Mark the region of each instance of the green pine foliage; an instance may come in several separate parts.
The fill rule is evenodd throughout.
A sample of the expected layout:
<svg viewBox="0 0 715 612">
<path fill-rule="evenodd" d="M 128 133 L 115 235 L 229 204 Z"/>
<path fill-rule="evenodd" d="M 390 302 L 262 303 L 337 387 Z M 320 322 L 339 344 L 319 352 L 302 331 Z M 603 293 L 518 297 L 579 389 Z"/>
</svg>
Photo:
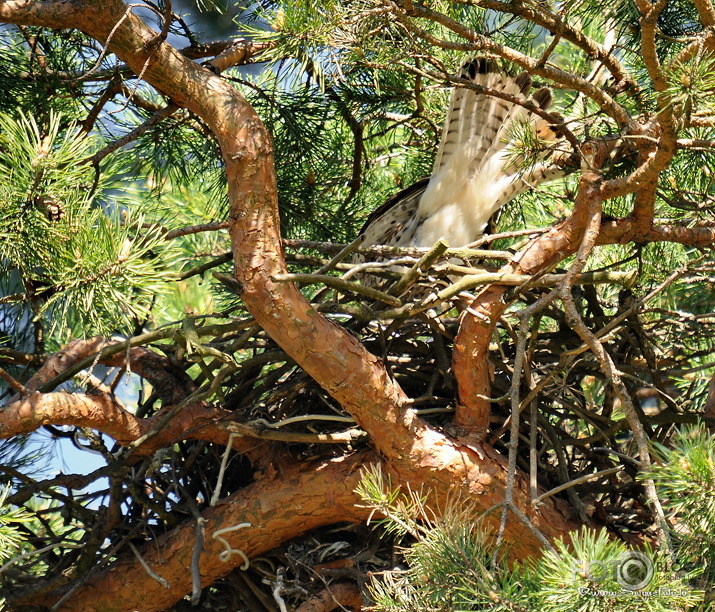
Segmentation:
<svg viewBox="0 0 715 612">
<path fill-rule="evenodd" d="M 378 467 L 367 471 L 357 491 L 366 504 L 381 517 L 374 523 L 404 541 L 403 555 L 406 567 L 383 573 L 372 581 L 369 588 L 375 603 L 374 609 L 381 612 L 413 611 L 446 612 L 456 610 L 477 610 L 488 609 L 502 612 L 528 609 L 528 587 L 531 579 L 528 571 L 516 568 L 511 572 L 503 559 L 488 543 L 489 538 L 474 515 L 469 513 L 469 504 L 461 504 L 454 500 L 442 511 L 440 521 L 435 520 L 423 497 L 411 490 L 407 495 L 393 487 L 390 478 L 385 476 Z"/>
<path fill-rule="evenodd" d="M 495 549 L 492 538 L 463 500 L 452 500 L 436 519 L 421 497 L 411 492 L 405 494 L 394 488 L 377 468 L 365 473 L 358 492 L 369 507 L 383 517 L 376 523 L 387 531 L 403 538 L 402 557 L 405 565 L 374 577 L 369 587 L 375 610 L 380 612 L 417 611 L 441 612 L 489 610 L 493 611 L 600 612 L 671 612 L 691 609 L 703 600 L 703 593 L 693 579 L 693 574 L 675 570 L 662 554 L 647 546 L 637 550 L 616 539 L 604 529 L 597 532 L 586 528 L 554 543 L 556 548 L 547 551 L 539 561 L 508 566 L 503 549 Z M 692 501 L 693 493 L 687 492 L 687 499 Z M 681 548 L 681 554 L 693 554 Z M 663 471 L 662 480 L 668 477 Z"/>
<path fill-rule="evenodd" d="M 98 176 L 88 160 L 97 146 L 96 140 L 82 133 L 74 123 L 63 125 L 61 115 L 51 113 L 48 125 L 41 125 L 31 116 L 20 115 L 19 119 L 0 114 L 0 173 L 7 178 L 0 186 L 0 258 L 2 265 L 0 273 L 8 287 L 14 286 L 17 293 L 4 297 L 5 307 L 24 312 L 27 322 L 46 320 L 49 336 L 57 341 L 69 332 L 74 335 L 105 334 L 128 328 L 147 318 L 155 296 L 162 294 L 173 267 L 174 253 L 163 239 L 158 227 L 145 224 L 143 218 L 124 206 L 121 196 L 114 197 L 111 191 L 114 167 Z"/>
<path fill-rule="evenodd" d="M 18 530 L 18 525 L 26 524 L 32 521 L 34 517 L 23 509 L 18 507 L 12 508 L 5 502 L 12 487 L 8 486 L 4 486 L 0 494 L 0 563 L 4 563 L 16 555 L 18 550 L 25 540 L 25 536 Z"/>
<path fill-rule="evenodd" d="M 715 583 L 715 484 L 715 443 L 709 430 L 702 426 L 682 427 L 675 433 L 668 446 L 654 442 L 661 463 L 651 471 L 651 475 L 659 490 L 664 506 L 671 515 L 673 528 L 672 536 L 678 555 L 682 571 L 692 575 L 711 592 Z"/>
<path fill-rule="evenodd" d="M 6 484 L 0 492 L 0 565 L 4 566 L 8 561 L 17 556 L 27 541 L 26 533 L 22 532 L 20 527 L 29 525 L 34 519 L 32 515 L 21 507 L 12 507 L 5 502 L 12 487 Z M 0 596 L 0 609 L 5 609 L 5 599 Z"/>
<path fill-rule="evenodd" d="M 666 558 L 648 546 L 641 549 L 630 549 L 624 542 L 616 540 L 604 529 L 597 533 L 585 527 L 580 532 L 571 534 L 570 544 L 565 544 L 563 540 L 556 541 L 556 550 L 547 552 L 533 568 L 536 588 L 533 594 L 533 609 L 543 610 L 547 612 L 659 612 L 688 610 L 703 600 L 703 594 L 692 586 L 682 577 L 668 568 Z"/>
</svg>

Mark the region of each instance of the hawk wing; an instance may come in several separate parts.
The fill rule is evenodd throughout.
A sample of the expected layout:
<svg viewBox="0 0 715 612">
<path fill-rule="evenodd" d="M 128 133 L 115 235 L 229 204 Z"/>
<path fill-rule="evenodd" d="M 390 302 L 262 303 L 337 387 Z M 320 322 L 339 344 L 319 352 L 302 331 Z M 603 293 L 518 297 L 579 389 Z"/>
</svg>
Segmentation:
<svg viewBox="0 0 715 612">
<path fill-rule="evenodd" d="M 451 246 L 463 246 L 475 241 L 481 236 L 490 217 L 501 207 L 529 187 L 557 176 L 561 171 L 545 163 L 545 159 L 526 172 L 520 171 L 514 162 L 515 154 L 509 143 L 510 130 L 521 120 L 540 137 L 556 138 L 555 129 L 518 104 L 466 88 L 453 88 L 439 148 L 431 177 L 402 191 L 373 213 L 363 228 L 366 244 L 387 244 L 395 246 L 431 246 L 443 236 Z M 499 70 L 494 62 L 480 58 L 465 65 L 459 76 L 483 87 L 526 100 L 532 84 L 528 73 L 513 76 Z M 544 110 L 551 104 L 551 91 L 543 87 L 532 94 L 531 101 Z"/>
<path fill-rule="evenodd" d="M 369 245 L 379 244 L 383 245 L 396 246 L 406 237 L 413 237 L 416 230 L 418 218 L 416 214 L 419 202 L 429 182 L 430 178 L 424 178 L 396 194 L 374 211 L 368 218 L 360 231 L 365 237 L 364 244 Z"/>
</svg>

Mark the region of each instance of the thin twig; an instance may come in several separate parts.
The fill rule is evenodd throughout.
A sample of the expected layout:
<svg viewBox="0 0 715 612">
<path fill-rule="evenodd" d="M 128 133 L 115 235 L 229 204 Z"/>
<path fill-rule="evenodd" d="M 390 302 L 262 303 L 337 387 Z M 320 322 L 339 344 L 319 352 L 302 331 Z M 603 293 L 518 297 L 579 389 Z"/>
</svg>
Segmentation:
<svg viewBox="0 0 715 612">
<path fill-rule="evenodd" d="M 440 239 L 417 262 L 404 274 L 400 280 L 391 287 L 389 291 L 390 295 L 399 296 L 409 289 L 413 284 L 419 280 L 420 276 L 430 268 L 434 262 L 438 260 L 449 249 L 446 240 Z"/>
<path fill-rule="evenodd" d="M 159 575 L 151 569 L 142 556 L 134 544 L 128 539 L 127 543 L 129 547 L 141 565 L 150 577 L 158 582 L 165 588 L 170 590 L 171 587 L 168 581 Z"/>
<path fill-rule="evenodd" d="M 86 162 L 91 164 L 96 165 L 111 153 L 119 149 L 129 143 L 137 139 L 151 128 L 159 123 L 174 113 L 180 107 L 171 102 L 153 115 L 143 123 L 126 134 L 108 145 L 87 159 Z"/>
<path fill-rule="evenodd" d="M 399 306 L 403 303 L 398 299 L 381 291 L 368 287 L 356 282 L 347 281 L 340 278 L 326 275 L 310 274 L 287 273 L 283 274 L 276 274 L 271 277 L 276 282 L 288 282 L 308 284 L 320 283 L 341 290 L 362 295 L 371 299 L 383 302 L 393 306 Z"/>
<path fill-rule="evenodd" d="M 9 386 L 21 396 L 26 396 L 28 393 L 28 391 L 24 385 L 23 385 L 13 377 L 4 369 L 0 366 L 0 378 L 7 382 Z"/>
<path fill-rule="evenodd" d="M 622 470 L 624 467 L 619 465 L 615 467 L 582 476 L 549 490 L 537 498 L 532 501 L 533 505 L 537 506 L 544 500 L 563 491 L 582 483 L 614 474 Z"/>
</svg>

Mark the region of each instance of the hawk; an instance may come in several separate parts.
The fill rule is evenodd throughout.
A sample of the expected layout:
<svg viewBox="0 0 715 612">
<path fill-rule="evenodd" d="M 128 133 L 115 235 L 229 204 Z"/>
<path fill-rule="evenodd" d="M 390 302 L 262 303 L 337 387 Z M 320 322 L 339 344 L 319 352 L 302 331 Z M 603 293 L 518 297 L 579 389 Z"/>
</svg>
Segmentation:
<svg viewBox="0 0 715 612">
<path fill-rule="evenodd" d="M 515 197 L 529 188 L 563 174 L 561 169 L 547 161 L 550 151 L 542 155 L 535 165 L 526 170 L 518 164 L 519 150 L 508 141 L 520 127 L 528 128 L 541 140 L 556 140 L 556 129 L 519 104 L 466 88 L 454 87 L 452 93 L 432 174 L 394 196 L 370 215 L 361 232 L 365 245 L 385 245 L 405 247 L 431 247 L 439 238 L 445 238 L 450 247 L 463 247 L 479 239 L 483 234 L 492 215 Z M 545 111 L 552 102 L 551 90 L 545 87 L 537 90 L 528 98 L 532 85 L 531 77 L 525 72 L 515 77 L 500 70 L 494 62 L 482 57 L 463 65 L 459 76 L 479 86 L 529 101 Z"/>
</svg>

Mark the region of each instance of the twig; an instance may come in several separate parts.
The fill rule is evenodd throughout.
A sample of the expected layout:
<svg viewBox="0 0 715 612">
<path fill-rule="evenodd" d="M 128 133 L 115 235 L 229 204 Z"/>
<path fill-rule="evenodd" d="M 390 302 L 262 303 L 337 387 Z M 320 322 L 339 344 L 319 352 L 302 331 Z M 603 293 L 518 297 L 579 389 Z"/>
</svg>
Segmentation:
<svg viewBox="0 0 715 612">
<path fill-rule="evenodd" d="M 237 435 L 250 437 L 260 439 L 280 441 L 291 443 L 314 444 L 345 444 L 349 445 L 356 444 L 363 440 L 368 438 L 367 433 L 359 429 L 350 429 L 342 432 L 330 433 L 278 432 L 241 423 L 231 422 L 221 425 L 228 431 Z"/>
<path fill-rule="evenodd" d="M 588 481 L 614 474 L 622 470 L 624 467 L 619 465 L 615 467 L 582 476 L 554 488 L 548 491 L 532 501 L 533 506 L 537 506 L 544 500 L 567 489 Z"/>
<path fill-rule="evenodd" d="M 176 276 L 176 280 L 184 280 L 193 276 L 200 275 L 209 270 L 229 262 L 233 259 L 233 254 L 230 252 L 210 260 L 200 265 L 185 271 Z"/>
<path fill-rule="evenodd" d="M 312 414 L 308 415 L 303 415 L 287 418 L 275 423 L 271 423 L 262 418 L 256 419 L 248 424 L 253 426 L 258 425 L 271 429 L 278 429 L 284 426 L 298 422 L 315 421 L 345 422 L 354 423 L 355 419 L 351 416 L 327 415 L 317 414 Z"/>
<path fill-rule="evenodd" d="M 201 516 L 196 516 L 195 539 L 191 561 L 192 589 L 191 601 L 194 606 L 198 605 L 200 599 L 202 586 L 201 582 L 200 561 L 201 554 L 204 546 L 205 538 L 205 532 L 207 520 Z"/>
<path fill-rule="evenodd" d="M 284 568 L 280 568 L 276 574 L 276 578 L 275 582 L 273 586 L 272 593 L 274 599 L 278 605 L 281 612 L 288 612 L 286 604 L 281 595 L 285 587 L 284 580 L 284 576 L 285 572 Z"/>
<path fill-rule="evenodd" d="M 157 581 L 165 588 L 169 590 L 171 589 L 169 582 L 165 579 L 152 570 L 143 558 L 138 550 L 132 542 L 128 539 L 127 543 L 129 547 L 141 565 L 150 577 Z"/>
<path fill-rule="evenodd" d="M 345 246 L 328 262 L 319 268 L 316 272 L 318 274 L 324 274 L 335 268 L 342 261 L 357 250 L 363 243 L 365 238 L 363 234 L 361 234 L 352 242 Z"/>
<path fill-rule="evenodd" d="M 223 562 L 227 562 L 233 554 L 237 554 L 242 557 L 244 563 L 240 568 L 245 571 L 250 567 L 250 562 L 248 558 L 242 550 L 232 548 L 228 542 L 221 535 L 245 528 L 249 528 L 253 525 L 249 522 L 244 522 L 233 526 L 220 529 L 215 531 L 212 535 L 212 539 L 218 540 L 226 549 L 219 554 L 219 560 Z"/>
<path fill-rule="evenodd" d="M 409 289 L 419 279 L 421 275 L 431 267 L 433 263 L 439 259 L 449 249 L 446 240 L 440 239 L 404 274 L 400 280 L 391 287 L 389 291 L 390 295 L 399 296 Z"/>
<path fill-rule="evenodd" d="M 26 396 L 28 393 L 28 391 L 24 385 L 23 385 L 13 377 L 4 369 L 0 366 L 0 378 L 1 378 L 10 385 L 11 388 L 17 392 L 21 396 Z"/>
<path fill-rule="evenodd" d="M 237 437 L 241 434 L 235 433 L 230 433 L 228 441 L 224 451 L 218 477 L 217 478 L 217 482 L 209 504 L 211 506 L 215 506 L 220 496 L 224 477 L 229 455 L 232 450 L 234 437 Z"/>
<path fill-rule="evenodd" d="M 183 227 L 168 231 L 165 233 L 164 238 L 168 240 L 186 235 L 220 230 L 228 227 L 228 221 L 221 221 L 219 222 L 214 222 Z"/>
<path fill-rule="evenodd" d="M 380 301 L 388 304 L 392 306 L 399 306 L 403 303 L 398 299 L 381 291 L 368 287 L 356 282 L 348 281 L 332 276 L 316 274 L 308 274 L 287 273 L 273 275 L 272 280 L 279 282 L 290 282 L 308 284 L 323 284 L 340 290 L 359 294 L 374 300 Z"/>
<path fill-rule="evenodd" d="M 524 368 L 524 358 L 526 351 L 526 342 L 529 321 L 533 315 L 544 309 L 558 297 L 557 291 L 553 290 L 519 313 L 520 323 L 516 349 L 513 376 L 509 394 L 511 400 L 510 433 L 508 448 L 508 460 L 507 481 L 505 489 L 505 495 L 500 524 L 496 542 L 497 547 L 502 543 L 505 533 L 509 510 L 514 511 L 516 507 L 513 501 L 516 481 L 520 419 L 519 419 L 521 407 L 520 400 L 520 388 L 522 372 Z"/>
<path fill-rule="evenodd" d="M 126 134 L 108 145 L 84 161 L 95 166 L 108 155 L 138 138 L 152 127 L 165 119 L 175 112 L 180 107 L 171 102 L 158 111 L 143 123 Z"/>
</svg>

